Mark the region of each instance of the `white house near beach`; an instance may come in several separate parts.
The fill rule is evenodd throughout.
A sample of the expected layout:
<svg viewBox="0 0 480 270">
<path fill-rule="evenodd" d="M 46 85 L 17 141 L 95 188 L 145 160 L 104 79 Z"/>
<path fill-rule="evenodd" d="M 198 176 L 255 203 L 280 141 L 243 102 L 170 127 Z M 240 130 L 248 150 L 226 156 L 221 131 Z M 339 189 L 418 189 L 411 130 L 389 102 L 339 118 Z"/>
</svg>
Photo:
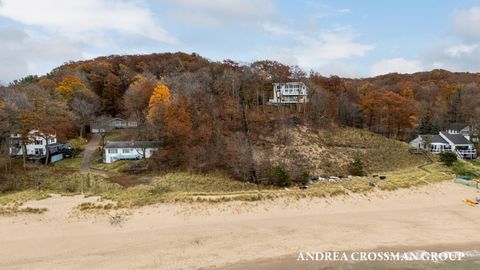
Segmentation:
<svg viewBox="0 0 480 270">
<path fill-rule="evenodd" d="M 110 141 L 105 144 L 104 148 L 103 163 L 111 163 L 118 160 L 140 160 L 145 158 L 149 158 L 159 147 L 159 143 L 155 142 L 147 141 L 135 141 L 131 142 L 127 141 Z"/>
<path fill-rule="evenodd" d="M 471 140 L 472 138 L 471 128 L 464 124 L 457 123 L 452 125 L 445 131 L 439 132 L 439 135 L 420 135 L 409 143 L 414 147 L 429 150 L 433 153 L 437 154 L 445 152 L 452 152 L 456 154 L 459 159 L 473 159 L 477 158 L 477 155 L 475 146 Z"/>
<path fill-rule="evenodd" d="M 45 156 L 47 147 L 47 139 L 48 141 L 48 145 L 53 145 L 57 143 L 57 138 L 56 134 L 49 134 L 46 136 L 38 130 L 34 129 L 29 132 L 28 138 L 28 142 L 25 146 L 26 150 L 26 156 Z M 22 139 L 20 134 L 11 134 L 10 138 L 11 142 L 9 151 L 11 156 L 23 156 Z"/>
<path fill-rule="evenodd" d="M 269 100 L 269 104 L 299 104 L 308 102 L 308 87 L 302 82 L 290 82 L 286 83 L 273 83 L 273 98 Z"/>
</svg>

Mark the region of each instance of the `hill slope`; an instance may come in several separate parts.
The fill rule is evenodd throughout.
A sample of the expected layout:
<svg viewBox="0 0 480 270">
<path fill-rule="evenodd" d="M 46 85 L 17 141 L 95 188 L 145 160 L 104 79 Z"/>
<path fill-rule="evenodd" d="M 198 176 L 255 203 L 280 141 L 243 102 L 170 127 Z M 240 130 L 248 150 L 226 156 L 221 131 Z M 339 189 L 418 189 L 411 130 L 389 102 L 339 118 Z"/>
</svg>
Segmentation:
<svg viewBox="0 0 480 270">
<path fill-rule="evenodd" d="M 332 127 L 316 131 L 302 125 L 289 128 L 286 143 L 278 135 L 263 137 L 256 142 L 255 151 L 257 159 L 270 155 L 272 163 L 285 163 L 288 167 L 307 170 L 313 175 L 349 175 L 349 164 L 356 156 L 362 159 L 366 172 L 375 173 L 422 165 L 425 161 L 424 157 L 410 154 L 408 144 L 372 133 L 365 130 L 350 128 Z"/>
</svg>

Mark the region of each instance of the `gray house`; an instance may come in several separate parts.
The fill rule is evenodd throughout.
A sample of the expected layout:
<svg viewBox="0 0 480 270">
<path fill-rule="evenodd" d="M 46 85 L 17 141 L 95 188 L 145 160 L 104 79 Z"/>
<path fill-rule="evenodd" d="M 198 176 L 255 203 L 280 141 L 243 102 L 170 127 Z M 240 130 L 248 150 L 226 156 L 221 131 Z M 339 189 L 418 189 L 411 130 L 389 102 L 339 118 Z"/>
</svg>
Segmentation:
<svg viewBox="0 0 480 270">
<path fill-rule="evenodd" d="M 136 128 L 138 125 L 136 121 L 132 121 L 121 118 L 115 117 L 117 118 L 100 117 L 95 121 L 90 124 L 90 129 L 92 133 L 104 133 L 112 131 L 114 129 L 119 129 Z"/>
<path fill-rule="evenodd" d="M 445 152 L 453 152 L 461 159 L 473 159 L 477 158 L 475 146 L 471 140 L 471 127 L 460 124 L 454 124 L 445 131 L 439 132 L 439 135 L 420 135 L 409 143 L 414 147 L 429 150 L 433 153 L 437 154 Z"/>
</svg>

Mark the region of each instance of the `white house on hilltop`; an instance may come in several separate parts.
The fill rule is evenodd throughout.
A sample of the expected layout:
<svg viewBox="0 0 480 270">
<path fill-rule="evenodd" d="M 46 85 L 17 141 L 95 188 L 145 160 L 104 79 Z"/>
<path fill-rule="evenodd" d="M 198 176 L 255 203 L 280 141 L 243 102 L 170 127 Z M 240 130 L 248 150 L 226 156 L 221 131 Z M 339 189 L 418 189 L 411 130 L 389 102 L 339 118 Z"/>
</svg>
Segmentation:
<svg viewBox="0 0 480 270">
<path fill-rule="evenodd" d="M 136 141 L 132 142 L 124 141 L 111 141 L 106 143 L 104 147 L 103 163 L 111 163 L 118 160 L 138 160 L 150 157 L 159 147 L 159 143 L 155 142 L 147 141 Z"/>
<path fill-rule="evenodd" d="M 472 136 L 470 127 L 464 124 L 457 123 L 452 125 L 445 131 L 439 132 L 439 135 L 420 135 L 409 143 L 414 147 L 429 150 L 433 153 L 437 154 L 445 152 L 452 152 L 456 154 L 459 159 L 475 159 L 477 156 L 475 145 L 471 141 Z"/>
<path fill-rule="evenodd" d="M 302 82 L 290 82 L 286 83 L 273 83 L 273 98 L 269 100 L 269 104 L 299 104 L 308 102 L 308 87 Z"/>
</svg>

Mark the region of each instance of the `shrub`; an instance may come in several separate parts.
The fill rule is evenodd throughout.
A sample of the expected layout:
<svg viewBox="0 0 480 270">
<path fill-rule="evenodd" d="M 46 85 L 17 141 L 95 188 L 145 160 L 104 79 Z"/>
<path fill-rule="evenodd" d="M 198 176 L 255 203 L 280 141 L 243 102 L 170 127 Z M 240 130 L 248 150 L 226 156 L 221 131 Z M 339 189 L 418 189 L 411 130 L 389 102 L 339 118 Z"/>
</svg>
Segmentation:
<svg viewBox="0 0 480 270">
<path fill-rule="evenodd" d="M 447 166 L 452 166 L 455 161 L 457 161 L 457 157 L 455 153 L 451 152 L 445 152 L 440 154 L 440 161 L 446 165 Z"/>
<path fill-rule="evenodd" d="M 308 171 L 304 170 L 303 170 L 298 177 L 298 182 L 303 185 L 306 185 L 308 182 L 309 176 L 310 178 L 310 173 Z"/>
<path fill-rule="evenodd" d="M 362 176 L 366 175 L 365 170 L 364 172 L 363 162 L 360 158 L 360 157 L 356 156 L 349 165 L 349 171 L 351 175 L 356 176 Z"/>
<path fill-rule="evenodd" d="M 282 187 L 286 187 L 291 185 L 291 181 L 289 175 L 287 171 L 283 166 L 279 165 L 273 167 L 272 172 L 274 183 L 276 185 Z"/>
</svg>

